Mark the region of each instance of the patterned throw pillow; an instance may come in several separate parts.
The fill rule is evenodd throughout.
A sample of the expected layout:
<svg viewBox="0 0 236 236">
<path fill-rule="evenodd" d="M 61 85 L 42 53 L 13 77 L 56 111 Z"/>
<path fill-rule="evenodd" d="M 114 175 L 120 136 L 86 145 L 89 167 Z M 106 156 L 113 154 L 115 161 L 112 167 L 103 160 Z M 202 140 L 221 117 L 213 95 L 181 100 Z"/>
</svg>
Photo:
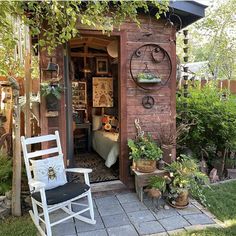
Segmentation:
<svg viewBox="0 0 236 236">
<path fill-rule="evenodd" d="M 46 158 L 47 159 L 35 160 L 30 160 L 32 165 L 32 168 L 35 180 L 43 182 L 46 186 L 45 187 L 46 190 L 58 187 L 59 186 L 66 184 L 67 182 L 64 165 L 63 155 L 58 155 L 58 156 Z"/>
<path fill-rule="evenodd" d="M 102 129 L 109 132 L 118 132 L 118 127 L 119 123 L 117 117 L 114 116 L 104 115 L 102 119 Z"/>
</svg>

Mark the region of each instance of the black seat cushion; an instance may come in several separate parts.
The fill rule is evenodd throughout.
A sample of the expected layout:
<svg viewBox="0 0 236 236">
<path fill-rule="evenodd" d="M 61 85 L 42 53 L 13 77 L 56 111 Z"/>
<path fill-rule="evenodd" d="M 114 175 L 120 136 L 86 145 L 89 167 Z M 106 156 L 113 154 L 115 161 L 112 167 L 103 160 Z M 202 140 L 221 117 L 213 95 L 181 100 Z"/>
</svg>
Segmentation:
<svg viewBox="0 0 236 236">
<path fill-rule="evenodd" d="M 65 185 L 60 186 L 53 189 L 47 190 L 45 192 L 48 206 L 49 205 L 57 204 L 68 200 L 69 200 L 82 194 L 89 190 L 90 187 L 87 185 L 79 182 L 75 183 L 71 182 L 70 183 L 66 183 Z M 41 202 L 41 199 L 40 192 L 36 192 L 32 194 L 32 196 L 33 198 L 38 201 Z"/>
</svg>

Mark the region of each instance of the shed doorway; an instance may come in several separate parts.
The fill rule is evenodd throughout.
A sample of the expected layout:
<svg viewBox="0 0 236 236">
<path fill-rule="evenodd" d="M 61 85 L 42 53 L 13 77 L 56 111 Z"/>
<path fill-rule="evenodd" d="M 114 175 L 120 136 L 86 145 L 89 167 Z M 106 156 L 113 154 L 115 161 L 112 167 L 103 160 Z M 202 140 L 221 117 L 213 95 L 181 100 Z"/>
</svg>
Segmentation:
<svg viewBox="0 0 236 236">
<path fill-rule="evenodd" d="M 91 183 L 119 180 L 119 176 L 119 121 L 119 76 L 119 37 L 96 36 L 84 35 L 82 37 L 71 40 L 70 45 L 71 90 L 73 125 L 72 129 L 74 149 L 73 151 L 74 159 L 73 163 L 74 167 L 89 168 L 93 169 L 90 178 Z"/>
</svg>

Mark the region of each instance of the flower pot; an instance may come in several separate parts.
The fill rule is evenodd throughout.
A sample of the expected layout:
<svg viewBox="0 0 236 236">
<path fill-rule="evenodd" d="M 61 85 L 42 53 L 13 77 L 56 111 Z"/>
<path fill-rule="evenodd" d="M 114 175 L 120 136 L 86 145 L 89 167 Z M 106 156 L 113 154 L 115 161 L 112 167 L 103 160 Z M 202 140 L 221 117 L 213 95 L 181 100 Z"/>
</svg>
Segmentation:
<svg viewBox="0 0 236 236">
<path fill-rule="evenodd" d="M 152 198 L 160 198 L 162 194 L 160 190 L 156 188 L 150 188 L 152 189 L 148 189 L 148 196 Z"/>
<path fill-rule="evenodd" d="M 151 160 L 139 159 L 141 160 L 137 160 L 136 163 L 136 167 L 137 171 L 141 172 L 148 173 L 152 172 L 156 170 L 156 160 Z"/>
<path fill-rule="evenodd" d="M 144 78 L 137 78 L 137 81 L 140 83 L 160 83 L 161 81 L 161 79 L 159 78 L 146 79 Z"/>
<path fill-rule="evenodd" d="M 183 69 L 184 69 L 184 72 L 188 72 L 188 67 L 185 66 Z"/>
<path fill-rule="evenodd" d="M 175 200 L 176 203 L 175 204 L 176 206 L 181 207 L 186 207 L 189 203 L 189 194 L 188 190 L 184 190 L 180 192 L 178 196 Z"/>
<path fill-rule="evenodd" d="M 173 199 L 169 200 L 169 204 L 173 207 L 175 208 L 182 209 L 187 207 L 189 203 L 189 191 L 186 189 L 181 191 L 176 199 Z"/>
<path fill-rule="evenodd" d="M 184 57 L 184 62 L 188 62 L 188 56 L 184 56 L 183 59 Z"/>
<path fill-rule="evenodd" d="M 59 107 L 59 101 L 54 95 L 50 94 L 45 97 L 46 101 L 46 107 L 48 111 L 58 111 Z"/>
<path fill-rule="evenodd" d="M 184 47 L 186 48 L 183 48 L 184 53 L 188 53 L 188 47 Z"/>
<path fill-rule="evenodd" d="M 184 41 L 184 44 L 188 44 L 188 39 L 186 38 L 182 41 Z"/>
</svg>

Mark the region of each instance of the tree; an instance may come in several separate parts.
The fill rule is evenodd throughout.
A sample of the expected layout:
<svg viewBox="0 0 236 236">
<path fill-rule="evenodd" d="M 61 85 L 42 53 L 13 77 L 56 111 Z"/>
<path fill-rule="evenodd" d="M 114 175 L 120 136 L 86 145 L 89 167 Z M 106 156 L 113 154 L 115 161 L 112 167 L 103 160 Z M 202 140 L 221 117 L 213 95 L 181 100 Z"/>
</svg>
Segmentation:
<svg viewBox="0 0 236 236">
<path fill-rule="evenodd" d="M 217 0 L 219 1 L 214 1 L 213 5 L 208 7 L 206 11 L 206 17 L 197 22 L 189 27 L 188 28 L 190 32 L 190 41 L 189 45 L 190 49 L 189 57 L 191 62 L 202 61 L 209 61 L 209 70 L 215 80 L 217 78 L 230 79 L 236 79 L 236 68 L 235 64 L 236 60 L 236 47 L 235 43 L 236 35 L 236 25 L 235 27 L 236 20 L 234 12 L 234 8 L 235 0 L 229 0 L 223 1 Z M 181 36 L 179 39 L 179 44 L 181 47 Z"/>
</svg>

